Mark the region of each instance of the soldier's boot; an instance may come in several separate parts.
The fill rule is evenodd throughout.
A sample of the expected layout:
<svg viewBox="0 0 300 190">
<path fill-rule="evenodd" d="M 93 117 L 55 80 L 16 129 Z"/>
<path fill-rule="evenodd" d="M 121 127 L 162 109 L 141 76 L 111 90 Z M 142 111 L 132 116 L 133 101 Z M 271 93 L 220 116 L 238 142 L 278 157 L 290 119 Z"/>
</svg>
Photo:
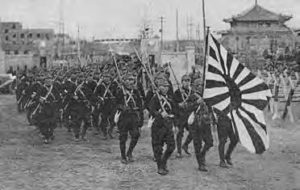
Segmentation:
<svg viewBox="0 0 300 190">
<path fill-rule="evenodd" d="M 225 160 L 221 160 L 219 166 L 223 168 L 228 168 L 230 167 L 226 164 Z"/>
<path fill-rule="evenodd" d="M 153 156 L 153 161 L 156 162 L 157 162 L 156 158 L 154 157 Z"/>
<path fill-rule="evenodd" d="M 134 162 L 134 160 L 132 154 L 132 153 L 127 152 L 127 158 L 128 162 Z"/>
<path fill-rule="evenodd" d="M 18 104 L 17 111 L 18 109 L 18 113 L 21 113 L 22 111 L 22 109 L 20 104 Z"/>
<path fill-rule="evenodd" d="M 233 164 L 231 158 L 231 154 L 233 150 L 229 144 L 229 146 L 225 156 L 226 163 L 231 166 L 233 166 Z"/>
<path fill-rule="evenodd" d="M 102 132 L 103 138 L 102 137 L 103 140 L 107 140 L 107 136 L 108 130 L 107 131 L 108 123 L 107 119 L 103 119 L 102 121 L 101 119 L 100 127 Z"/>
<path fill-rule="evenodd" d="M 68 131 L 68 132 L 72 132 L 72 128 L 71 121 L 68 119 L 67 118 L 66 124 Z"/>
<path fill-rule="evenodd" d="M 122 164 L 128 164 L 128 162 L 126 158 L 122 158 L 121 161 Z"/>
<path fill-rule="evenodd" d="M 121 159 L 121 163 L 126 164 L 128 163 L 127 157 L 126 156 L 126 152 L 125 154 L 126 150 L 126 140 L 124 141 L 125 140 L 120 140 L 120 145 Z"/>
<path fill-rule="evenodd" d="M 161 163 L 161 167 L 164 171 L 165 175 L 169 173 L 169 171 L 167 167 L 167 161 L 163 156 Z"/>
<path fill-rule="evenodd" d="M 228 138 L 222 138 L 224 139 L 220 139 L 219 142 L 218 148 L 219 154 L 220 162 L 219 166 L 223 168 L 228 168 L 228 166 L 225 161 L 224 151 L 226 140 Z"/>
<path fill-rule="evenodd" d="M 168 173 L 165 169 L 161 168 L 159 168 L 157 172 L 158 174 L 163 175 L 167 175 Z"/>
<path fill-rule="evenodd" d="M 79 134 L 75 134 L 74 136 L 74 140 L 75 142 L 79 142 L 80 141 Z"/>
<path fill-rule="evenodd" d="M 53 141 L 55 137 L 54 134 L 54 130 L 51 126 L 49 129 L 49 138 L 48 139 L 52 141 Z"/>
<path fill-rule="evenodd" d="M 85 123 L 84 125 L 81 132 L 81 138 L 83 141 L 87 141 L 86 132 L 88 128 Z"/>
<path fill-rule="evenodd" d="M 161 175 L 167 175 L 168 173 L 168 172 L 164 167 L 162 162 L 163 161 L 158 159 L 157 161 L 157 165 L 158 169 L 157 173 Z"/>
<path fill-rule="evenodd" d="M 188 150 L 188 146 L 192 141 L 193 140 L 192 137 L 191 133 L 189 132 L 187 137 L 182 147 L 182 148 L 185 152 L 186 154 L 190 156 L 191 155 L 189 151 Z"/>
<path fill-rule="evenodd" d="M 203 172 L 207 172 L 208 171 L 205 165 L 205 157 L 202 155 L 201 154 L 199 161 L 198 160 L 199 166 L 198 170 Z"/>
<path fill-rule="evenodd" d="M 31 126 L 33 125 L 33 122 L 31 116 L 32 112 L 31 111 L 27 111 L 26 116 L 30 127 Z"/>
<path fill-rule="evenodd" d="M 205 165 L 201 164 L 201 166 L 200 164 L 198 170 L 204 172 L 208 172 L 208 171 Z"/>
<path fill-rule="evenodd" d="M 238 139 L 236 138 L 232 138 L 230 141 L 230 143 L 227 150 L 225 155 L 225 159 L 228 165 L 233 166 L 232 160 L 231 159 L 231 155 L 238 142 Z"/>
<path fill-rule="evenodd" d="M 49 140 L 46 138 L 45 137 L 43 141 L 44 143 L 45 144 L 49 144 Z"/>
<path fill-rule="evenodd" d="M 102 133 L 103 135 L 102 139 L 105 140 L 109 139 L 108 138 L 107 136 L 107 132 L 106 128 L 104 129 L 102 129 Z"/>
<path fill-rule="evenodd" d="M 182 134 L 181 136 L 180 132 L 178 132 L 176 140 L 177 153 L 176 157 L 178 158 L 182 158 L 182 154 L 181 150 L 182 144 Z"/>
<path fill-rule="evenodd" d="M 185 143 L 182 147 L 182 148 L 186 154 L 190 156 L 191 155 L 189 151 L 188 150 L 188 145 L 186 144 Z"/>
<path fill-rule="evenodd" d="M 110 139 L 113 139 L 114 138 L 112 134 L 113 134 L 114 127 L 114 123 L 110 123 L 110 125 L 108 131 L 108 135 Z"/>
<path fill-rule="evenodd" d="M 72 128 L 74 136 L 74 140 L 75 142 L 79 142 L 80 140 L 80 128 L 77 128 L 79 127 L 75 124 L 76 125 L 72 126 Z"/>
</svg>

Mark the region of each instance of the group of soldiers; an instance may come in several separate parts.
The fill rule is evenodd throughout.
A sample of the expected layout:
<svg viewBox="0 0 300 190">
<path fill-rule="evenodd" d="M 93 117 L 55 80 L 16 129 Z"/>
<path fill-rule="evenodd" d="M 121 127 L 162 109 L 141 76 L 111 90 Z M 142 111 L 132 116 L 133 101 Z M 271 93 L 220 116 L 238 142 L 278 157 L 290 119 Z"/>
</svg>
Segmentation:
<svg viewBox="0 0 300 190">
<path fill-rule="evenodd" d="M 167 161 L 177 147 L 177 158 L 182 158 L 182 150 L 190 156 L 189 145 L 193 140 L 196 157 L 200 171 L 207 171 L 205 160 L 206 153 L 213 145 L 213 140 L 211 127 L 216 124 L 219 137 L 219 144 L 220 166 L 226 168 L 232 165 L 231 154 L 237 144 L 238 139 L 232 128 L 230 120 L 221 114 L 216 119 L 211 113 L 211 108 L 207 106 L 202 97 L 203 89 L 203 80 L 201 74 L 193 68 L 192 73 L 183 75 L 175 91 L 170 79 L 170 66 L 150 68 L 145 64 L 141 62 L 138 56 L 122 56 L 112 55 L 111 63 L 100 66 L 94 65 L 82 68 L 56 69 L 49 71 L 40 71 L 19 76 L 16 92 L 16 96 L 19 112 L 25 111 L 29 124 L 37 126 L 43 138 L 44 143 L 48 143 L 54 139 L 54 129 L 59 126 L 65 126 L 68 131 L 73 132 L 75 141 L 87 141 L 87 128 L 92 128 L 95 134 L 101 133 L 104 139 L 113 138 L 113 130 L 116 125 L 119 136 L 121 162 L 125 164 L 134 161 L 133 156 L 134 149 L 139 140 L 141 129 L 144 125 L 144 111 L 147 110 L 149 114 L 149 126 L 151 126 L 151 134 L 154 159 L 157 164 L 157 172 L 162 175 L 168 174 Z M 228 138 L 231 140 L 225 155 L 225 144 Z M 125 148 L 129 133 L 131 138 L 129 147 Z M 187 132 L 186 139 L 182 145 L 185 130 Z"/>
<path fill-rule="evenodd" d="M 266 83 L 272 91 L 273 97 L 269 101 L 269 109 L 272 114 L 272 119 L 284 119 L 288 116 L 291 122 L 295 121 L 291 104 L 292 104 L 294 94 L 300 80 L 299 75 L 300 70 L 300 66 L 296 63 L 290 63 L 268 59 L 266 62 L 264 69 L 265 73 L 267 73 L 267 77 L 263 77 L 261 72 L 257 75 L 261 77 Z M 286 102 L 285 104 L 283 113 L 279 115 L 279 92 L 281 87 L 282 89 L 284 97 Z"/>
</svg>

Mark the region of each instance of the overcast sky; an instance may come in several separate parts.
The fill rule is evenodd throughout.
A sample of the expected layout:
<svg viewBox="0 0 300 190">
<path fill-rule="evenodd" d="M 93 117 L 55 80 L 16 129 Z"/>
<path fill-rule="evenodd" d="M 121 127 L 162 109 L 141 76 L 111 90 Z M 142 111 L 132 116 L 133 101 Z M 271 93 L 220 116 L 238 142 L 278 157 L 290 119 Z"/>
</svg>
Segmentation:
<svg viewBox="0 0 300 190">
<path fill-rule="evenodd" d="M 0 16 L 2 21 L 18 21 L 22 22 L 25 28 L 35 27 L 48 28 L 53 28 L 57 33 L 60 14 L 60 1 L 63 1 L 63 15 L 65 23 L 65 31 L 73 36 L 77 36 L 77 27 L 79 24 L 80 30 L 80 36 L 88 39 L 97 38 L 136 37 L 139 29 L 144 20 L 149 20 L 156 34 L 160 27 L 160 23 L 159 16 L 165 16 L 164 29 L 164 39 L 175 39 L 176 32 L 176 8 L 179 12 L 179 38 L 187 38 L 187 19 L 192 20 L 193 25 L 193 36 L 196 36 L 196 27 L 200 24 L 200 31 L 202 36 L 202 13 L 201 0 L 0 0 Z M 206 12 L 207 24 L 214 30 L 228 29 L 229 25 L 223 22 L 223 18 L 228 18 L 234 15 L 238 14 L 254 5 L 255 0 L 206 0 Z M 293 19 L 286 24 L 291 27 L 300 28 L 300 0 L 257 0 L 260 5 L 274 12 L 292 15 Z"/>
</svg>

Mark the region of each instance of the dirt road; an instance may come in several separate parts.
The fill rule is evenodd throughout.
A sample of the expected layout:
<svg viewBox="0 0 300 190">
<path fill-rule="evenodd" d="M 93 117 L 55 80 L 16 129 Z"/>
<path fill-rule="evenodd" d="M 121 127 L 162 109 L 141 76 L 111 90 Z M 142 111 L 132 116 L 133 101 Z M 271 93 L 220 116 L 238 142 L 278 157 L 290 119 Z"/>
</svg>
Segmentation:
<svg viewBox="0 0 300 190">
<path fill-rule="evenodd" d="M 52 144 L 44 145 L 34 127 L 28 126 L 24 114 L 17 114 L 14 96 L 1 96 L 0 97 L 0 190 L 81 190 L 120 189 L 165 190 L 169 189 L 198 190 L 221 190 L 225 189 L 232 190 L 238 189 L 247 190 L 300 190 L 300 122 L 293 124 L 281 121 L 270 121 L 268 114 L 271 148 L 262 155 L 254 155 L 249 153 L 239 144 L 233 155 L 234 167 L 229 169 L 221 169 L 218 165 L 219 161 L 216 144 L 208 153 L 207 162 L 209 172 L 205 173 L 198 172 L 195 158 L 186 156 L 181 159 L 176 159 L 174 154 L 169 162 L 170 174 L 162 177 L 156 173 L 156 165 L 152 160 L 151 142 L 149 129 L 143 128 L 142 135 L 134 153 L 136 161 L 128 165 L 121 165 L 117 138 L 105 141 L 94 135 L 89 131 L 89 142 L 82 142 L 76 143 L 72 141 L 72 136 L 65 128 L 60 128 L 55 131 L 56 139 Z M 300 118 L 300 109 L 298 108 L 296 115 Z"/>
</svg>

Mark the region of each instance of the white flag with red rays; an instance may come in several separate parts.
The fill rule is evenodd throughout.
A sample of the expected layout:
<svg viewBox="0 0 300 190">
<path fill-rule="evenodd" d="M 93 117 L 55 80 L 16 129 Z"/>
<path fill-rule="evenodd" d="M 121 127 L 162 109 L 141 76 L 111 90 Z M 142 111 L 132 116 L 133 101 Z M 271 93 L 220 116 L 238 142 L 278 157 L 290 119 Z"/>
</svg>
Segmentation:
<svg viewBox="0 0 300 190">
<path fill-rule="evenodd" d="M 253 153 L 260 154 L 269 148 L 269 137 L 263 111 L 268 104 L 268 97 L 272 96 L 270 90 L 264 81 L 255 76 L 250 70 L 241 64 L 216 40 L 212 34 L 208 35 L 207 59 L 205 69 L 205 73 L 204 98 L 207 104 L 212 107 L 215 113 L 225 115 L 232 121 L 232 125 L 239 138 L 242 145 L 248 150 Z"/>
</svg>

